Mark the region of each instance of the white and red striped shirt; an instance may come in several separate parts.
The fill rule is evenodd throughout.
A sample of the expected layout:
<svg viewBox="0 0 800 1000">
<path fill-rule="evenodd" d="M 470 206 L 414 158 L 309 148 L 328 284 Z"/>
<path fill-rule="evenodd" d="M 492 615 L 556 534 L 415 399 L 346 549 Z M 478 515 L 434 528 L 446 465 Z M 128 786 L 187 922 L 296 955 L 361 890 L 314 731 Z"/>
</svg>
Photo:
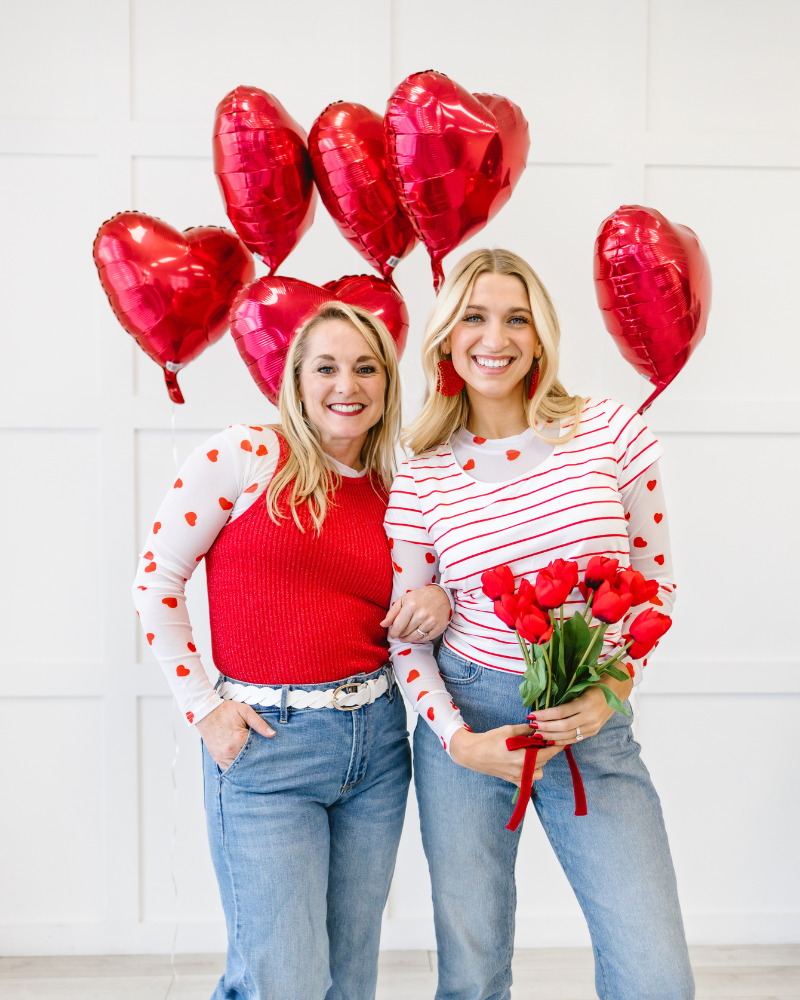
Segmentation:
<svg viewBox="0 0 800 1000">
<path fill-rule="evenodd" d="M 658 604 L 668 614 L 673 600 L 671 561 L 663 530 L 655 531 L 663 516 L 657 515 L 651 539 L 643 528 L 630 539 L 626 499 L 642 488 L 637 482 L 664 452 L 637 412 L 609 400 L 586 400 L 577 434 L 534 468 L 506 482 L 483 482 L 473 478 L 458 462 L 449 443 L 411 459 L 401 467 L 393 485 L 385 525 L 390 544 L 406 553 L 411 542 L 441 583 L 455 593 L 455 610 L 443 641 L 458 654 L 493 669 L 522 673 L 525 667 L 515 634 L 495 616 L 492 603 L 482 592 L 480 574 L 500 564 L 508 564 L 517 579 L 533 579 L 537 571 L 556 558 L 577 561 L 581 577 L 590 558 L 596 554 L 618 558 L 622 568 L 631 565 L 631 540 L 638 554 L 659 546 L 665 551 L 646 552 L 660 585 Z M 406 694 L 447 747 L 453 732 L 464 724 L 438 672 L 430 643 L 423 647 L 395 641 L 390 644 L 396 675 Z M 606 655 L 620 646 L 624 622 L 608 627 L 604 648 Z M 585 606 L 577 588 L 568 599 L 569 612 Z M 395 557 L 396 581 L 407 575 Z M 656 490 L 656 479 L 644 482 L 645 490 Z M 560 431 L 565 435 L 573 424 L 565 422 Z M 406 587 L 416 588 L 421 582 L 408 580 Z"/>
</svg>

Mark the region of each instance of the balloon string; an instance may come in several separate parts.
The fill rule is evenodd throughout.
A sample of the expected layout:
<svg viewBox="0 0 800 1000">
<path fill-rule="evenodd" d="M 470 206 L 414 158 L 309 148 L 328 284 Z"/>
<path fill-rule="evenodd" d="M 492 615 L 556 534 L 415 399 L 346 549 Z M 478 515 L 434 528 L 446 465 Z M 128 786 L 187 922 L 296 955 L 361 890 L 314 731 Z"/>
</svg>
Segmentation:
<svg viewBox="0 0 800 1000">
<path fill-rule="evenodd" d="M 173 826 L 170 853 L 170 871 L 173 888 L 175 918 L 170 959 L 171 977 L 164 1000 L 168 1000 L 174 983 L 177 991 L 175 997 L 180 997 L 180 981 L 175 962 L 178 931 L 179 893 L 175 867 L 176 846 L 178 827 L 178 798 L 177 765 L 180 749 L 176 724 L 175 712 L 173 707 L 172 715 L 173 755 L 171 767 L 171 776 L 173 792 Z M 179 470 L 176 436 L 176 404 L 173 400 L 171 416 L 171 436 L 173 458 L 176 474 Z"/>
<path fill-rule="evenodd" d="M 172 728 L 174 748 L 171 770 L 173 793 L 173 808 L 174 812 L 170 854 L 170 870 L 173 888 L 175 911 L 175 919 L 170 958 L 171 972 L 171 977 L 164 1000 L 168 1000 L 174 983 L 176 987 L 176 997 L 180 997 L 180 981 L 175 962 L 178 931 L 179 894 L 175 868 L 175 864 L 178 818 L 178 802 L 177 763 L 180 750 L 176 725 L 176 715 L 173 707 L 172 714 Z"/>
</svg>

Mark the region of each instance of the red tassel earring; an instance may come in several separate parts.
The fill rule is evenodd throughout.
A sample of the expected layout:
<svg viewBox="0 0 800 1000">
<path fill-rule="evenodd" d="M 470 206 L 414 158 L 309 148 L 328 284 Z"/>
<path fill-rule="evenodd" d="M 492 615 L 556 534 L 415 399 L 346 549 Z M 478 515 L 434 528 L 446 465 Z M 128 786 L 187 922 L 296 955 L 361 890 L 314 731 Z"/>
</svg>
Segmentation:
<svg viewBox="0 0 800 1000">
<path fill-rule="evenodd" d="M 528 392 L 528 398 L 529 400 L 533 398 L 536 392 L 539 383 L 540 371 L 539 359 L 535 359 L 531 375 Z"/>
<path fill-rule="evenodd" d="M 450 397 L 459 395 L 465 385 L 464 379 L 457 372 L 450 357 L 438 362 L 438 372 L 437 385 L 436 389 L 439 394 Z"/>
</svg>

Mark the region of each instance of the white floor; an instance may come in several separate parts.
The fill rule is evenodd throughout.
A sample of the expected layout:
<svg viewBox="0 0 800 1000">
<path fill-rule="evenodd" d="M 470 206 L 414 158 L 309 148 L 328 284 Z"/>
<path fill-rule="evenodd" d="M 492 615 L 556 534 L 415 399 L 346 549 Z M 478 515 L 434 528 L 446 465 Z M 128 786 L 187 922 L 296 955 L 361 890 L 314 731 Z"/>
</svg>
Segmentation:
<svg viewBox="0 0 800 1000">
<path fill-rule="evenodd" d="M 0 999 L 5 1000 L 208 1000 L 223 966 L 222 955 L 184 955 L 177 958 L 178 983 L 172 982 L 169 956 L 112 956 L 0 958 Z M 699 998 L 721 1000 L 800 1000 L 800 945 L 702 947 L 691 949 Z M 595 997 L 591 952 L 584 949 L 538 949 L 517 951 L 514 962 L 514 1000 L 590 1000 Z M 436 956 L 434 952 L 416 951 L 382 952 L 377 1000 L 433 1000 L 436 981 Z"/>
</svg>

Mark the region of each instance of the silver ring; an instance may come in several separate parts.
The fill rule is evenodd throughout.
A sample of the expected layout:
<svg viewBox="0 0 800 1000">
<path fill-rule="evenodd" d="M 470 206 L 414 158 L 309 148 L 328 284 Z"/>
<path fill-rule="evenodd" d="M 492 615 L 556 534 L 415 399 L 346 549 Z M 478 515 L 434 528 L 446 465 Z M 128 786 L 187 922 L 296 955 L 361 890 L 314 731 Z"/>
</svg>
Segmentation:
<svg viewBox="0 0 800 1000">
<path fill-rule="evenodd" d="M 580 726 L 576 726 L 576 741 L 580 741 L 584 738 L 581 734 L 580 730 Z"/>
<path fill-rule="evenodd" d="M 428 632 L 423 631 L 419 628 L 415 629 L 423 638 L 427 636 Z"/>
</svg>

